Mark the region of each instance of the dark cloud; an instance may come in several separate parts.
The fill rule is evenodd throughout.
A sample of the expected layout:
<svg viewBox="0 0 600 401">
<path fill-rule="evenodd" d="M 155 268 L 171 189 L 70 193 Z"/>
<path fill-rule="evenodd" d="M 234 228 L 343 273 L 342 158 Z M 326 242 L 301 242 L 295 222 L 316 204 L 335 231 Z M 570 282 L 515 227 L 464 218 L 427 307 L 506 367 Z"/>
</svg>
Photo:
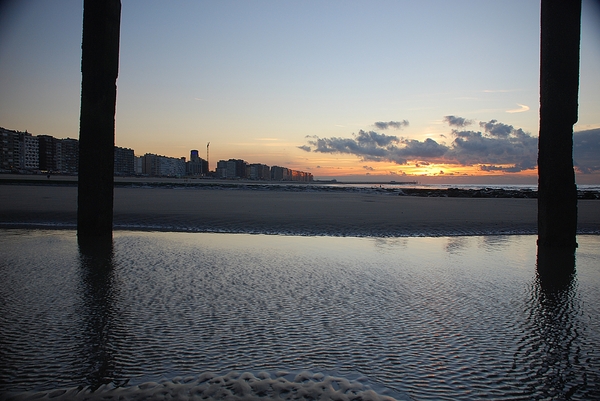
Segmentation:
<svg viewBox="0 0 600 401">
<path fill-rule="evenodd" d="M 576 132 L 573 134 L 573 154 L 575 167 L 577 171 L 586 174 L 596 173 L 600 172 L 600 128 Z"/>
<path fill-rule="evenodd" d="M 404 147 L 398 149 L 398 153 L 407 158 L 429 158 L 433 159 L 441 157 L 450 149 L 447 146 L 437 143 L 434 139 L 428 138 L 423 142 L 416 140 L 402 140 Z"/>
<path fill-rule="evenodd" d="M 303 146 L 298 146 L 299 149 L 309 152 L 311 151 L 311 148 L 310 147 L 306 145 L 301 145 Z"/>
<path fill-rule="evenodd" d="M 449 159 L 463 165 L 480 165 L 483 171 L 495 171 L 516 172 L 535 168 L 537 161 L 537 151 L 538 139 L 520 129 L 516 129 L 509 125 L 498 123 L 495 119 L 488 122 L 481 122 L 480 125 L 486 132 L 474 131 L 453 131 L 454 138 L 451 151 L 445 156 Z M 497 165 L 512 165 L 509 167 L 502 167 Z"/>
<path fill-rule="evenodd" d="M 307 142 L 312 146 L 307 146 L 302 150 L 324 153 L 333 153 L 352 154 L 360 157 L 364 160 L 377 161 L 387 161 L 399 164 L 406 164 L 409 159 L 433 159 L 441 157 L 448 151 L 448 147 L 440 144 L 429 138 L 422 142 L 415 140 L 398 138 L 397 136 L 381 134 L 373 131 L 360 131 L 353 138 L 325 138 L 313 137 Z"/>
<path fill-rule="evenodd" d="M 300 148 L 306 151 L 329 153 L 353 154 L 365 161 L 385 161 L 400 164 L 414 163 L 421 165 L 440 163 L 468 166 L 478 166 L 482 171 L 517 172 L 535 168 L 537 164 L 537 138 L 522 130 L 495 120 L 478 124 L 484 131 L 461 130 L 453 129 L 451 134 L 454 139 L 450 145 L 439 143 L 430 138 L 420 141 L 382 134 L 372 131 L 360 131 L 351 138 L 334 137 L 330 138 L 309 137 L 308 144 Z M 575 134 L 575 153 L 578 169 L 583 172 L 600 171 L 599 155 L 600 147 L 600 130 L 591 130 Z M 445 121 L 454 126 L 463 126 L 473 123 L 461 117 L 446 116 Z"/>
<path fill-rule="evenodd" d="M 462 128 L 472 124 L 473 122 L 474 121 L 470 120 L 464 118 L 451 115 L 447 116 L 444 116 L 444 121 L 450 125 L 451 127 L 455 127 Z"/>
<path fill-rule="evenodd" d="M 367 132 L 360 130 L 358 136 L 357 134 L 356 139 L 359 144 L 368 146 L 374 142 L 377 146 L 383 147 L 388 146 L 392 143 L 398 142 L 398 138 L 395 136 L 390 136 L 372 131 Z"/>
<path fill-rule="evenodd" d="M 384 130 L 389 128 L 400 129 L 409 125 L 409 123 L 406 119 L 402 121 L 398 121 L 380 122 L 375 122 L 374 125 L 376 128 Z"/>
<path fill-rule="evenodd" d="M 330 153 L 353 154 L 367 160 L 376 160 L 378 161 L 387 160 L 387 156 L 394 147 L 394 144 L 401 140 L 395 136 L 390 136 L 372 131 L 361 131 L 353 136 L 355 138 L 341 138 L 337 137 L 327 138 L 311 137 L 307 143 L 313 147 L 307 146 L 308 150 L 304 149 L 302 150 L 324 153 Z"/>
<path fill-rule="evenodd" d="M 523 170 L 523 168 L 516 166 L 511 166 L 505 167 L 501 166 L 489 165 L 480 165 L 480 170 L 488 172 L 503 172 L 512 173 L 519 172 Z"/>
<path fill-rule="evenodd" d="M 363 166 L 364 169 L 370 171 L 374 171 L 374 168 L 369 166 L 365 166 L 367 165 Z"/>
<path fill-rule="evenodd" d="M 504 124 L 502 123 L 498 123 L 497 120 L 492 120 L 488 122 L 480 122 L 479 124 L 482 129 L 483 127 L 486 132 L 493 136 L 505 138 L 509 136 L 514 130 L 513 126 Z"/>
<path fill-rule="evenodd" d="M 310 146 L 299 147 L 306 151 L 311 151 L 323 153 L 331 153 L 352 154 L 360 157 L 364 160 L 375 161 L 386 161 L 393 162 L 397 164 L 406 164 L 408 159 L 417 159 L 441 157 L 449 149 L 444 145 L 438 144 L 437 142 L 429 138 L 424 141 L 402 139 L 395 136 L 380 134 L 374 131 L 365 131 L 361 130 L 358 134 L 354 134 L 354 138 L 343 138 L 335 137 L 329 138 L 309 137 L 308 143 Z"/>
</svg>

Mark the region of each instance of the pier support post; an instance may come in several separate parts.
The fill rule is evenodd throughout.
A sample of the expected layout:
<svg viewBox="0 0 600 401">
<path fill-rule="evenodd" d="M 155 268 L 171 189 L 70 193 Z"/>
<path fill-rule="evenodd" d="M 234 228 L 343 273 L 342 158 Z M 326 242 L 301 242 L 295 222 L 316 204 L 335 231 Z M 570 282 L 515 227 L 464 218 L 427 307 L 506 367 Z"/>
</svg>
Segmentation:
<svg viewBox="0 0 600 401">
<path fill-rule="evenodd" d="M 538 246 L 576 249 L 577 214 L 577 190 L 573 165 L 573 125 L 578 121 L 579 62 L 581 14 L 581 0 L 541 0 L 541 54 L 540 77 L 540 120 L 538 166 Z"/>
<path fill-rule="evenodd" d="M 78 237 L 90 238 L 112 236 L 114 171 L 114 140 L 116 97 L 116 82 L 118 71 L 121 4 L 120 0 L 85 0 L 83 14 L 82 60 L 81 65 L 82 74 L 79 149 L 77 231 Z"/>
</svg>

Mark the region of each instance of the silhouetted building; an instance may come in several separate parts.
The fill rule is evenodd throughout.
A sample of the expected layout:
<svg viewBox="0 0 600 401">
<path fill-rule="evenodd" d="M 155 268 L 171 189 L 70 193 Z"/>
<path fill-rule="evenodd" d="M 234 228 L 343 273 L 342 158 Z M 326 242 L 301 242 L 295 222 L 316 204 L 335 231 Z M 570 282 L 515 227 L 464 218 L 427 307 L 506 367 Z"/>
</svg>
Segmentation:
<svg viewBox="0 0 600 401">
<path fill-rule="evenodd" d="M 208 162 L 205 160 L 199 157 L 199 153 L 198 150 L 191 150 L 190 155 L 190 161 L 186 163 L 186 174 L 190 176 L 205 176 L 208 172 Z"/>
<path fill-rule="evenodd" d="M 249 164 L 249 172 L 247 175 L 249 179 L 256 180 L 270 180 L 271 176 L 270 167 L 266 165 L 256 163 L 258 164 Z"/>
<path fill-rule="evenodd" d="M 221 160 L 217 163 L 216 178 L 234 179 L 240 179 L 247 178 L 247 164 L 244 160 L 238 159 L 230 159 L 226 161 Z"/>
<path fill-rule="evenodd" d="M 175 158 L 146 153 L 144 156 L 144 160 L 142 166 L 143 174 L 151 176 L 172 177 L 180 177 L 185 175 L 185 157 L 179 158 Z"/>
<path fill-rule="evenodd" d="M 67 138 L 65 139 L 59 140 L 60 148 L 60 165 L 58 171 L 65 173 L 74 174 L 78 172 L 79 160 L 79 141 L 76 139 Z"/>
<path fill-rule="evenodd" d="M 271 180 L 276 181 L 287 181 L 291 180 L 290 170 L 287 168 L 279 166 L 274 166 L 272 167 L 271 168 Z"/>
<path fill-rule="evenodd" d="M 115 145 L 114 152 L 114 174 L 117 176 L 130 176 L 135 175 L 135 157 L 133 149 L 117 147 Z"/>
<path fill-rule="evenodd" d="M 244 160 L 238 159 L 229 159 L 227 162 L 227 179 L 242 179 L 247 177 L 247 164 Z"/>
<path fill-rule="evenodd" d="M 21 157 L 21 145 L 20 136 L 25 134 L 20 132 L 0 128 L 1 147 L 0 158 L 0 168 L 3 170 L 14 170 L 22 168 Z"/>
<path fill-rule="evenodd" d="M 226 179 L 227 177 L 227 161 L 223 160 L 221 160 L 217 162 L 217 164 L 215 174 L 216 178 L 222 179 Z"/>
<path fill-rule="evenodd" d="M 38 137 L 25 132 L 20 135 L 21 140 L 20 157 L 20 168 L 27 170 L 39 170 L 39 142 Z"/>
<path fill-rule="evenodd" d="M 313 181 L 313 174 L 295 170 L 289 169 L 284 167 L 276 166 L 272 166 L 271 169 L 271 179 L 274 181 L 290 181 L 309 182 Z"/>
<path fill-rule="evenodd" d="M 144 157 L 142 156 L 134 156 L 134 163 L 135 174 L 138 175 L 142 175 L 143 173 L 143 167 Z"/>
<path fill-rule="evenodd" d="M 51 136 L 47 135 L 38 135 L 39 145 L 39 169 L 43 171 L 59 171 L 60 159 L 60 145 L 58 155 L 57 152 L 57 139 Z"/>
</svg>

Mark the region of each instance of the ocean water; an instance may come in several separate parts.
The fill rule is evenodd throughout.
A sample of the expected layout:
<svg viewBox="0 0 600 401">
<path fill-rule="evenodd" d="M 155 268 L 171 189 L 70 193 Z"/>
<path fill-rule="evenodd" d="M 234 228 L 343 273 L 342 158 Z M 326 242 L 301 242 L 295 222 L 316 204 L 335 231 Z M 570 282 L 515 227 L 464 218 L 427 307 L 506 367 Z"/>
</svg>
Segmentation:
<svg viewBox="0 0 600 401">
<path fill-rule="evenodd" d="M 355 238 L 199 233 L 115 232 L 112 244 L 95 246 L 78 245 L 74 231 L 0 230 L 0 398 L 29 399 L 173 399 L 397 399 L 401 400 L 556 399 L 586 400 L 600 398 L 600 236 L 580 236 L 575 256 L 537 255 L 535 236 L 508 236 L 409 238 Z M 558 265 L 568 272 L 559 278 L 549 269 Z"/>
</svg>

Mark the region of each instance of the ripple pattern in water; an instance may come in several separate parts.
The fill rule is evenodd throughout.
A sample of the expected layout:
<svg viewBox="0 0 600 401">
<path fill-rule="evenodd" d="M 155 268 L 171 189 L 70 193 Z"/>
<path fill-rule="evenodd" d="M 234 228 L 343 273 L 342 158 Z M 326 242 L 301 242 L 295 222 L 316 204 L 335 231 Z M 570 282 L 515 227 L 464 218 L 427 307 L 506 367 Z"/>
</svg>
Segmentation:
<svg viewBox="0 0 600 401">
<path fill-rule="evenodd" d="M 600 281 L 600 237 L 579 237 L 576 273 L 561 287 L 549 286 L 536 272 L 535 237 L 526 236 L 375 239 L 214 234 L 158 233 L 116 233 L 112 246 L 102 252 L 77 247 L 74 232 L 1 231 L 0 236 L 0 261 L 2 314 L 0 322 L 0 391 L 9 393 L 83 387 L 130 386 L 211 372 L 261 372 L 294 371 L 331 372 L 340 377 L 362 375 L 397 398 L 418 399 L 600 399 L 600 320 L 598 285 Z"/>
</svg>

